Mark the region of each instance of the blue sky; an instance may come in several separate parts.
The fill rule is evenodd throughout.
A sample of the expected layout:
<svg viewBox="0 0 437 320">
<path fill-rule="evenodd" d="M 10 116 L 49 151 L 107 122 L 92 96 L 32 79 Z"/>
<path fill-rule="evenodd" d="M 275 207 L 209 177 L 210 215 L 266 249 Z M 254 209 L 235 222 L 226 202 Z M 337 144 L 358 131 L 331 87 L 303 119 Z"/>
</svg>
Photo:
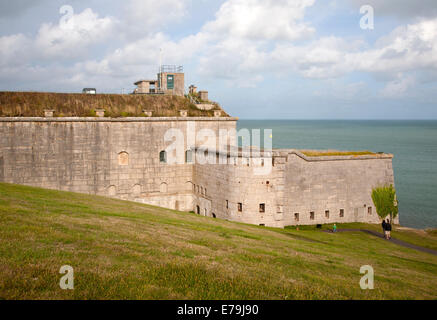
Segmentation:
<svg viewBox="0 0 437 320">
<path fill-rule="evenodd" d="M 124 1 L 80 0 L 18 0 L 0 2 L 0 90 L 74 92 L 80 92 L 83 87 L 96 87 L 99 92 L 112 93 L 133 92 L 135 80 L 155 77 L 159 62 L 159 49 L 163 48 L 163 63 L 185 65 L 186 85 L 195 84 L 201 89 L 209 90 L 211 98 L 219 102 L 230 114 L 246 119 L 437 119 L 437 0 L 383 0 L 226 0 L 221 1 L 201 0 L 128 0 Z M 362 15 L 359 8 L 369 4 L 374 10 L 374 30 L 364 30 L 359 26 Z"/>
</svg>

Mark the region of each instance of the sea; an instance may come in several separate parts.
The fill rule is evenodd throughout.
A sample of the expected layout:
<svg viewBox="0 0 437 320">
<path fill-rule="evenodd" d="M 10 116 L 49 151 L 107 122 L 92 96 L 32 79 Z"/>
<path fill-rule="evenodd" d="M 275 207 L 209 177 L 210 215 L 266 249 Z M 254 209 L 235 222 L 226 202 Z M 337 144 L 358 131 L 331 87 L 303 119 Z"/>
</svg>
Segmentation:
<svg viewBox="0 0 437 320">
<path fill-rule="evenodd" d="M 273 129 L 273 148 L 313 149 L 320 150 L 327 149 L 360 151 L 364 150 L 394 154 L 393 164 L 395 177 L 395 185 L 399 202 L 399 210 L 401 225 L 417 229 L 437 228 L 437 121 L 397 121 L 378 121 L 370 120 L 366 121 L 334 120 L 240 120 L 238 124 L 239 129 Z"/>
</svg>

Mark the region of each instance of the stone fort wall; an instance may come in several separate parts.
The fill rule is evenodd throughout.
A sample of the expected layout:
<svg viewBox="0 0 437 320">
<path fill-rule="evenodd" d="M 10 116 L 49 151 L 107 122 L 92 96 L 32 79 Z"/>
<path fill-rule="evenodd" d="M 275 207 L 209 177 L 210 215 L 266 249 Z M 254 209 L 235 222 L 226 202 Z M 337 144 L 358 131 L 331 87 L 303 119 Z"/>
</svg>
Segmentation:
<svg viewBox="0 0 437 320">
<path fill-rule="evenodd" d="M 246 223 L 274 227 L 354 222 L 381 223 L 371 198 L 372 188 L 387 184 L 394 184 L 392 161 L 393 155 L 342 156 L 332 157 L 307 157 L 296 150 L 274 150 L 273 155 L 273 166 L 271 172 L 265 175 L 254 174 L 260 163 L 243 157 L 238 158 L 235 165 L 203 165 L 195 166 L 193 180 L 195 192 L 194 205 L 198 214 Z M 399 223 L 398 217 L 395 223 Z"/>
<path fill-rule="evenodd" d="M 242 156 L 228 159 L 229 164 L 196 164 L 188 163 L 176 164 L 160 163 L 160 153 L 171 143 L 164 140 L 165 134 L 171 127 L 185 133 L 195 123 L 195 134 L 207 128 L 220 137 L 220 129 L 231 130 L 236 128 L 236 118 L 179 118 L 0 118 L 0 181 L 10 183 L 119 198 L 184 211 L 194 211 L 201 215 L 252 224 L 279 227 L 340 222 L 357 222 L 380 223 L 371 196 L 371 191 L 376 186 L 394 183 L 392 155 L 343 156 L 339 157 L 308 157 L 295 150 L 274 150 L 271 170 L 264 174 L 259 174 L 268 164 L 269 159 L 249 159 Z M 184 149 L 188 150 L 191 142 L 187 141 L 188 135 L 184 135 Z"/>
<path fill-rule="evenodd" d="M 371 195 L 373 188 L 388 184 L 395 185 L 392 163 L 393 156 L 389 154 L 361 156 L 307 157 L 296 151 L 290 151 L 286 156 L 286 162 L 284 174 L 285 180 L 285 200 L 284 225 L 309 225 L 313 224 L 358 222 L 369 223 L 380 223 Z M 396 223 L 400 223 L 398 217 Z"/>
<path fill-rule="evenodd" d="M 185 133 L 189 125 L 195 123 L 195 131 L 212 128 L 217 134 L 220 129 L 229 130 L 236 127 L 236 119 L 232 118 L 123 118 L 119 119 L 101 118 L 0 118 L 0 181 L 10 183 L 74 192 L 99 195 L 135 201 L 183 211 L 191 211 L 193 207 L 193 194 L 192 190 L 193 164 L 182 164 L 170 165 L 160 162 L 160 152 L 166 149 L 170 142 L 165 142 L 164 135 L 169 128 L 179 129 Z M 188 144 L 185 136 L 185 149 Z"/>
</svg>

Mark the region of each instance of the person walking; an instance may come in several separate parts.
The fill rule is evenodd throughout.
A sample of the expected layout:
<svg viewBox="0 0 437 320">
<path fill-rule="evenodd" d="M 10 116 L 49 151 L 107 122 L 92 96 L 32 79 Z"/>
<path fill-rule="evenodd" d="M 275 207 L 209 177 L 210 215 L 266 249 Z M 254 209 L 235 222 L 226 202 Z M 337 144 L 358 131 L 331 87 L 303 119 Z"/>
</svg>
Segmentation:
<svg viewBox="0 0 437 320">
<path fill-rule="evenodd" d="M 391 238 L 392 224 L 389 222 L 391 221 L 387 219 L 386 229 L 387 231 L 387 240 L 391 240 Z"/>
<path fill-rule="evenodd" d="M 337 227 L 335 223 L 333 227 L 333 232 L 336 233 L 337 231 Z"/>
<path fill-rule="evenodd" d="M 387 236 L 386 231 L 387 225 L 385 220 L 383 220 L 382 224 L 383 234 L 385 239 L 387 239 Z"/>
</svg>

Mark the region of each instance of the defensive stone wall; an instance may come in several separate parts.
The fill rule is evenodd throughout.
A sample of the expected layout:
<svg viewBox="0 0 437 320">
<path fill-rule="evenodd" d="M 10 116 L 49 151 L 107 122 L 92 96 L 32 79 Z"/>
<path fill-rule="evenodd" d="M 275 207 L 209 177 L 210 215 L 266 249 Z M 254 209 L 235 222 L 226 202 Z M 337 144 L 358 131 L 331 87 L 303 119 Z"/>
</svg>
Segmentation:
<svg viewBox="0 0 437 320">
<path fill-rule="evenodd" d="M 262 167 L 259 160 L 244 158 L 229 159 L 231 164 L 236 159 L 236 165 L 196 165 L 194 169 L 194 204 L 196 212 L 203 215 L 247 223 L 275 227 L 354 222 L 379 223 L 380 221 L 371 197 L 373 188 L 388 184 L 394 184 L 392 161 L 393 156 L 387 154 L 352 156 L 308 157 L 296 150 L 274 150 L 272 159 L 264 159 L 264 169 L 269 160 L 273 165 L 268 173 L 264 174 L 257 173 Z M 399 218 L 395 221 L 399 224 Z"/>
<path fill-rule="evenodd" d="M 193 207 L 192 198 L 193 164 L 188 163 L 171 165 L 160 162 L 160 153 L 171 143 L 164 140 L 165 134 L 171 128 L 180 130 L 185 135 L 185 148 L 188 149 L 187 134 L 188 126 L 194 126 L 196 132 L 205 129 L 215 130 L 216 135 L 220 129 L 236 129 L 236 118 L 201 118 L 14 118 L 0 118 L 0 181 L 10 183 L 34 186 L 52 189 L 99 195 L 141 202 L 184 211 L 191 211 Z"/>
<path fill-rule="evenodd" d="M 283 227 L 283 194 L 280 190 L 284 188 L 284 179 L 282 173 L 275 168 L 263 172 L 266 167 L 261 165 L 261 159 L 252 159 L 241 157 L 227 159 L 230 164 L 215 164 L 195 165 L 194 170 L 194 198 L 195 212 L 207 216 L 246 223 L 276 227 Z"/>
<path fill-rule="evenodd" d="M 169 129 L 178 129 L 183 138 L 184 150 L 188 151 L 193 145 L 198 153 L 208 143 L 210 149 L 220 150 L 219 140 L 198 141 L 189 139 L 207 129 L 217 137 L 221 137 L 221 130 L 235 131 L 237 118 L 201 118 L 170 117 L 166 118 L 0 118 L 0 181 L 18 184 L 119 198 L 184 211 L 193 211 L 202 215 L 246 223 L 276 227 L 347 222 L 380 223 L 371 196 L 372 188 L 394 183 L 392 155 L 384 154 L 375 154 L 309 157 L 296 150 L 275 150 L 266 158 L 246 154 L 240 150 L 235 154 L 226 154 L 226 164 L 220 164 L 221 152 L 215 152 L 216 164 L 193 163 L 180 154 L 178 164 L 168 163 L 166 156 L 163 162 L 161 154 L 173 141 L 165 141 Z M 230 135 L 226 143 L 235 148 L 235 139 Z"/>
</svg>

